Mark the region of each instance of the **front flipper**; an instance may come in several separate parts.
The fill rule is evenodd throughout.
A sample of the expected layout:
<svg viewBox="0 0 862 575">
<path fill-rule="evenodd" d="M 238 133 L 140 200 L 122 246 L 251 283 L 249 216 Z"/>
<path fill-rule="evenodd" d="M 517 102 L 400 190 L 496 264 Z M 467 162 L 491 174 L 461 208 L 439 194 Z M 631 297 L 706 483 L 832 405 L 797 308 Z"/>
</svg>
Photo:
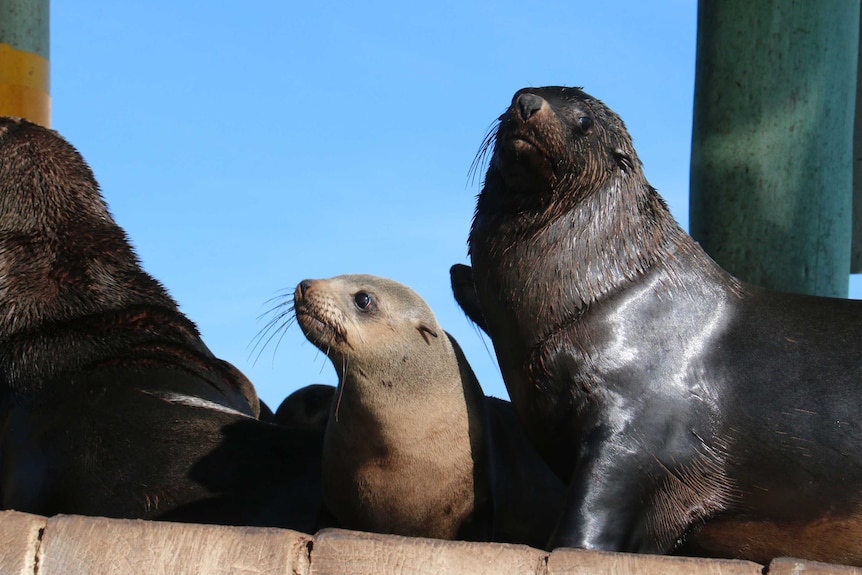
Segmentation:
<svg viewBox="0 0 862 575">
<path fill-rule="evenodd" d="M 619 439 L 611 438 L 589 452 L 576 467 L 568 489 L 564 511 L 551 539 L 551 548 L 568 547 L 623 552 L 662 553 L 659 542 L 650 534 L 646 524 L 646 506 L 654 480 L 643 470 L 649 463 L 647 455 L 626 449 Z"/>
<path fill-rule="evenodd" d="M 655 435 L 651 441 L 639 433 L 638 439 L 626 434 L 608 435 L 584 449 L 584 455 L 576 466 L 568 489 L 565 509 L 551 540 L 552 547 L 572 547 L 610 551 L 661 554 L 670 553 L 682 543 L 688 534 L 716 514 L 733 507 L 735 491 L 725 471 L 723 462 L 718 452 L 707 447 L 701 440 L 701 435 L 685 425 L 666 425 L 674 433 Z M 631 428 L 643 431 L 646 425 L 633 424 Z"/>
</svg>

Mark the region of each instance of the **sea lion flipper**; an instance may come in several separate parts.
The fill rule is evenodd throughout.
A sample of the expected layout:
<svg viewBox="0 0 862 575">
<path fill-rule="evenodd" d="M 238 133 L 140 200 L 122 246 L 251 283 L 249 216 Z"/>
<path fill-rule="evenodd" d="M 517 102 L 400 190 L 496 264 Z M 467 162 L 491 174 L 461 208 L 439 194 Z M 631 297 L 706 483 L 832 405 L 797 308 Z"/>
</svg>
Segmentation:
<svg viewBox="0 0 862 575">
<path fill-rule="evenodd" d="M 248 402 L 250 408 L 255 418 L 260 418 L 261 410 L 261 403 L 253 383 L 235 366 L 231 363 L 227 361 L 215 358 L 216 362 L 223 368 L 226 377 L 235 388 L 239 390 Z"/>
</svg>

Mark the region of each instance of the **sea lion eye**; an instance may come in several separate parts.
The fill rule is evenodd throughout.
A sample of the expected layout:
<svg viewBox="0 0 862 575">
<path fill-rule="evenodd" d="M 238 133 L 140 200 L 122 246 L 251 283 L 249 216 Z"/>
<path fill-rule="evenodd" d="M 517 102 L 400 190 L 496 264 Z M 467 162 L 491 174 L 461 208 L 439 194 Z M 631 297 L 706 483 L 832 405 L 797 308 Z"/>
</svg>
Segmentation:
<svg viewBox="0 0 862 575">
<path fill-rule="evenodd" d="M 577 120 L 579 128 L 584 132 L 588 131 L 592 127 L 593 123 L 593 119 L 589 116 L 581 116 Z"/>
<path fill-rule="evenodd" d="M 368 311 L 372 307 L 373 299 L 367 292 L 361 291 L 355 294 L 353 298 L 355 304 L 360 310 L 364 311 Z"/>
</svg>

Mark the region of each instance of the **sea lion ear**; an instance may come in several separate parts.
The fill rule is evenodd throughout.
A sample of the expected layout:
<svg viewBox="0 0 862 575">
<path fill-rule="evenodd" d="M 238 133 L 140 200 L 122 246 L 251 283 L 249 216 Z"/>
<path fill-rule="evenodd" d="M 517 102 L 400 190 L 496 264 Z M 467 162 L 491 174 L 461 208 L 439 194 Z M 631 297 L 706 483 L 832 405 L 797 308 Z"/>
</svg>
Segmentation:
<svg viewBox="0 0 862 575">
<path fill-rule="evenodd" d="M 628 173 L 634 171 L 634 165 L 631 159 L 628 154 L 618 147 L 613 150 L 613 155 L 617 163 L 622 169 L 624 171 Z"/>
<path fill-rule="evenodd" d="M 416 320 L 416 327 L 417 329 L 425 340 L 427 344 L 431 344 L 431 340 L 429 339 L 429 335 L 437 339 L 438 335 L 437 332 L 428 324 L 421 320 Z"/>
</svg>

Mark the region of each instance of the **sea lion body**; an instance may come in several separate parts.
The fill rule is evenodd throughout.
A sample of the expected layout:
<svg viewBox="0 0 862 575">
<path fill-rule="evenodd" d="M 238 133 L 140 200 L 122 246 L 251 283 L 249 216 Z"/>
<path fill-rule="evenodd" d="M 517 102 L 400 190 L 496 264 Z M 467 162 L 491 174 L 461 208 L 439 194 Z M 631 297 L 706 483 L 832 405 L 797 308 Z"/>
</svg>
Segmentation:
<svg viewBox="0 0 862 575">
<path fill-rule="evenodd" d="M 335 392 L 335 387 L 327 384 L 311 384 L 298 389 L 286 397 L 278 407 L 273 417 L 273 422 L 284 427 L 312 430 L 323 436 Z"/>
<path fill-rule="evenodd" d="M 502 399 L 486 396 L 485 403 L 493 468 L 494 528 L 494 541 L 524 544 L 541 549 L 546 547 L 559 518 L 565 503 L 565 485 L 549 468 L 524 434 L 511 403 Z"/>
<path fill-rule="evenodd" d="M 194 324 L 184 316 L 159 282 L 143 271 L 124 233 L 110 215 L 92 173 L 77 151 L 56 133 L 21 119 L 0 118 L 0 507 L 45 515 L 68 513 L 133 518 L 159 518 L 220 497 L 234 497 L 259 476 L 225 487 L 225 477 L 241 475 L 245 462 L 234 459 L 205 477 L 193 477 L 196 464 L 225 444 L 227 428 L 236 424 L 257 426 L 258 401 L 252 384 L 232 365 L 215 357 L 202 341 Z M 289 441 L 277 449 L 301 454 L 305 446 Z M 184 520 L 197 520 L 200 516 L 186 513 Z M 218 516 L 207 512 L 211 521 L 220 522 Z"/>
<path fill-rule="evenodd" d="M 295 316 L 307 338 L 329 356 L 339 376 L 339 384 L 326 427 L 323 456 L 323 489 L 325 505 L 343 528 L 423 537 L 484 539 L 489 537 L 491 495 L 485 436 L 483 394 L 456 342 L 441 329 L 427 304 L 410 289 L 389 279 L 366 275 L 345 275 L 323 280 L 305 280 L 298 285 L 294 297 Z"/>
<path fill-rule="evenodd" d="M 555 472 L 569 484 L 568 507 L 554 537 L 554 545 L 648 553 L 688 552 L 765 561 L 783 555 L 854 564 L 862 563 L 862 431 L 853 419 L 862 406 L 862 302 L 778 293 L 742 283 L 724 271 L 675 223 L 662 199 L 646 180 L 623 122 L 601 102 L 574 88 L 552 87 L 520 90 L 500 120 L 484 185 L 478 201 L 469 241 L 475 292 L 510 396 L 526 432 Z"/>
<path fill-rule="evenodd" d="M 494 504 L 492 537 L 494 541 L 525 544 L 538 548 L 544 548 L 558 519 L 565 496 L 565 485 L 550 470 L 524 435 L 510 402 L 498 398 L 486 396 L 484 401 L 490 457 L 493 466 L 491 490 Z M 336 395 L 336 388 L 328 385 L 316 384 L 298 389 L 283 401 L 276 413 L 276 422 L 290 429 L 312 429 L 323 435 Z M 320 517 L 326 526 L 338 526 L 338 520 L 325 511 Z M 414 478 L 417 483 L 424 481 L 422 477 Z"/>
</svg>

